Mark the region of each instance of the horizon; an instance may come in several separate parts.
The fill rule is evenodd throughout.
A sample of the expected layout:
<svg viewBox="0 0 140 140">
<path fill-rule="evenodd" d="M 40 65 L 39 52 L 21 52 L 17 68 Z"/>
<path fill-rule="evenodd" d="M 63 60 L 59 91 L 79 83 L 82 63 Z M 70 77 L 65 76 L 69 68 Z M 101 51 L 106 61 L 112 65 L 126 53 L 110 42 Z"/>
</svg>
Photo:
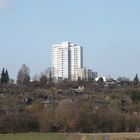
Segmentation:
<svg viewBox="0 0 140 140">
<path fill-rule="evenodd" d="M 1 48 L 0 57 L 0 72 L 4 66 L 8 70 L 10 77 L 16 79 L 17 74 L 22 64 L 26 64 L 30 69 L 31 73 L 31 77 L 42 72 L 46 69 L 51 66 L 51 47 L 56 44 L 66 41 L 82 46 L 84 51 L 84 67 L 90 68 L 98 72 L 99 76 L 110 76 L 115 78 L 122 76 L 132 79 L 137 73 L 139 74 L 140 65 L 138 64 L 140 48 L 140 16 L 139 18 L 140 10 L 140 1 L 138 0 L 130 1 L 132 0 L 117 1 L 105 0 L 95 0 L 79 1 L 81 0 L 73 1 L 75 0 L 67 1 L 63 0 L 57 1 L 47 1 L 43 0 L 40 2 L 36 0 L 26 0 L 22 1 L 16 0 L 0 0 L 0 50 Z"/>
</svg>

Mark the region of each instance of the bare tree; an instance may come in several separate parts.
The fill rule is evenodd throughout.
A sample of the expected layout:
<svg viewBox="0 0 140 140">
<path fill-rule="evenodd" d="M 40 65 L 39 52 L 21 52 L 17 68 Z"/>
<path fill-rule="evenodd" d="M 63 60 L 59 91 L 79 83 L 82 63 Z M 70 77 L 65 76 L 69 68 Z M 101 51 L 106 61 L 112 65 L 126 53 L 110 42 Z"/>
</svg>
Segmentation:
<svg viewBox="0 0 140 140">
<path fill-rule="evenodd" d="M 26 64 L 23 64 L 20 69 L 17 76 L 17 84 L 22 85 L 28 85 L 30 82 L 30 71 L 29 67 L 26 66 Z"/>
<path fill-rule="evenodd" d="M 44 88 L 47 87 L 48 80 L 46 75 L 42 75 L 40 78 L 40 86 Z"/>
<path fill-rule="evenodd" d="M 54 70 L 50 67 L 48 68 L 43 72 L 39 75 L 41 75 L 42 78 L 42 76 L 46 76 L 48 81 L 48 86 L 50 89 L 53 85 L 53 79 L 54 81 L 53 76 L 52 72 L 53 73 L 52 71 Z"/>
<path fill-rule="evenodd" d="M 79 113 L 78 109 L 76 105 L 73 101 L 68 99 L 63 99 L 65 100 L 60 101 L 55 111 L 55 117 L 56 125 L 59 129 L 59 131 L 68 132 L 72 132 L 72 131 L 74 132 L 75 131 L 78 124 L 79 117 Z"/>
</svg>

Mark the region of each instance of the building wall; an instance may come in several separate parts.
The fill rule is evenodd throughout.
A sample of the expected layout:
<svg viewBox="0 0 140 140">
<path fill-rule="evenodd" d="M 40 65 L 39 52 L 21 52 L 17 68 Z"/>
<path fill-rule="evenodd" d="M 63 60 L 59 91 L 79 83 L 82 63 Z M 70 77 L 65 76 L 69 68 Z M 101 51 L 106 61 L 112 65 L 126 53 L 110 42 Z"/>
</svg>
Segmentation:
<svg viewBox="0 0 140 140">
<path fill-rule="evenodd" d="M 79 70 L 78 68 L 77 75 L 77 79 L 80 78 L 81 80 L 90 81 L 88 80 L 93 79 L 93 73 L 91 69 L 85 68 L 80 68 Z"/>
<path fill-rule="evenodd" d="M 94 80 L 96 80 L 94 79 L 98 77 L 98 73 L 96 72 L 92 72 L 92 76 Z"/>
<path fill-rule="evenodd" d="M 56 76 L 56 79 L 63 79 L 68 78 L 66 79 L 76 80 L 76 77 L 78 68 L 82 68 L 83 66 L 83 48 L 80 46 L 78 46 L 74 44 L 67 42 L 63 42 L 60 44 L 53 45 L 52 50 L 52 60 L 53 74 L 55 78 Z"/>
</svg>

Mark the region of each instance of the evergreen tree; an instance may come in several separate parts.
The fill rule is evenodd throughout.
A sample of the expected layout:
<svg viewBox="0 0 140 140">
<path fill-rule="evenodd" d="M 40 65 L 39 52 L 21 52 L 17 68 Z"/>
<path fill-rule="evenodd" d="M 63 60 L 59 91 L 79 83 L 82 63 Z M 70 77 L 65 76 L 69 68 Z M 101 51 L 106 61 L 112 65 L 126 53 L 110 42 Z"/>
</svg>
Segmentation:
<svg viewBox="0 0 140 140">
<path fill-rule="evenodd" d="M 7 84 L 9 81 L 9 75 L 7 70 L 5 71 L 4 67 L 1 74 L 1 84 Z"/>
<path fill-rule="evenodd" d="M 9 83 L 9 77 L 8 70 L 6 68 L 5 75 L 5 83 Z"/>
<path fill-rule="evenodd" d="M 137 76 L 135 76 L 133 81 L 134 85 L 137 85 L 139 82 L 138 74 L 135 75 Z"/>
<path fill-rule="evenodd" d="M 1 75 L 1 84 L 4 84 L 5 82 L 5 71 L 3 67 Z"/>
</svg>

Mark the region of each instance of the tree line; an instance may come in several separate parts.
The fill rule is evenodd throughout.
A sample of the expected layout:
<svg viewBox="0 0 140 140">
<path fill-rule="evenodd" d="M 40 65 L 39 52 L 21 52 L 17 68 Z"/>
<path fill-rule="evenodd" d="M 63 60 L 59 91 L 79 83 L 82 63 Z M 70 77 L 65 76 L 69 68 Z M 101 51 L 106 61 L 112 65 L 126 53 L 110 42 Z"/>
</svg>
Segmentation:
<svg viewBox="0 0 140 140">
<path fill-rule="evenodd" d="M 54 85 L 53 82 L 54 82 L 54 78 L 52 74 L 52 70 L 53 69 L 49 68 L 43 73 L 42 72 L 40 76 L 36 75 L 33 77 L 33 81 L 39 81 L 41 86 L 44 88 L 46 87 L 50 87 L 49 88 Z M 29 86 L 30 84 L 31 79 L 30 75 L 30 71 L 29 67 L 25 64 L 23 64 L 19 70 L 17 75 L 16 84 L 22 86 Z M 10 79 L 9 74 L 7 69 L 3 68 L 1 74 L 1 76 L 0 81 L 2 85 L 5 84 L 7 84 L 11 82 L 12 80 L 12 84 L 14 80 Z M 125 83 L 129 84 L 130 82 L 130 80 L 128 78 L 124 77 L 120 77 L 116 79 L 118 80 L 116 81 L 118 81 L 123 85 Z M 102 77 L 100 77 L 98 81 L 96 82 L 98 82 L 98 86 L 102 88 L 103 86 L 104 88 L 104 81 Z M 138 75 L 137 73 L 133 80 L 133 85 L 137 85 L 139 84 L 139 80 Z M 81 80 L 79 77 L 77 81 L 76 81 L 79 85 L 87 82 L 88 81 Z M 62 81 L 64 81 L 69 79 L 65 79 Z M 91 83 L 94 79 L 90 81 Z"/>
<path fill-rule="evenodd" d="M 114 132 L 140 132 L 140 88 L 138 75 L 136 74 L 133 81 L 130 86 L 128 79 L 124 78 L 120 78 L 120 83 L 124 86 L 109 88 L 111 87 L 106 88 L 103 79 L 99 78 L 98 82 L 92 81 L 86 82 L 79 79 L 77 81 L 73 82 L 66 79 L 61 81 L 57 83 L 53 83 L 52 73 L 50 69 L 46 72 L 41 74 L 39 78 L 32 83 L 30 79 L 30 71 L 29 67 L 24 64 L 19 70 L 17 76 L 17 84 L 13 85 L 13 87 L 8 84 L 10 81 L 8 70 L 3 68 L 1 74 L 1 84 L 5 86 L 0 86 L 0 133 L 9 133 L 32 132 L 78 132 L 87 133 Z M 77 89 L 79 85 L 80 86 L 84 86 L 86 88 L 81 92 L 77 92 L 77 90 L 70 90 L 73 89 Z M 57 97 L 59 99 L 52 103 L 48 103 L 48 99 L 49 95 L 54 101 Z M 25 99 L 29 100 L 30 98 L 31 102 L 26 102 Z M 43 101 L 47 102 L 44 106 Z M 126 87 L 126 82 L 128 84 Z"/>
<path fill-rule="evenodd" d="M 94 109 L 94 106 L 92 101 L 88 99 L 79 99 L 75 100 L 71 99 L 64 99 L 66 100 L 62 100 L 55 106 L 49 105 L 44 108 L 40 102 L 39 101 L 39 100 L 35 102 L 27 109 L 27 108 L 23 111 L 11 111 L 9 107 L 9 111 L 4 113 L 1 109 L 0 112 L 1 112 L 0 119 L 0 133 L 9 133 L 32 132 L 74 132 L 89 133 L 93 133 L 122 132 L 139 132 L 140 130 L 140 119 L 139 112 L 133 112 L 131 107 L 128 112 L 123 111 L 121 108 L 113 106 L 109 103 L 99 108 L 98 110 Z M 139 105 L 138 103 L 137 108 L 139 108 L 140 104 Z"/>
</svg>

